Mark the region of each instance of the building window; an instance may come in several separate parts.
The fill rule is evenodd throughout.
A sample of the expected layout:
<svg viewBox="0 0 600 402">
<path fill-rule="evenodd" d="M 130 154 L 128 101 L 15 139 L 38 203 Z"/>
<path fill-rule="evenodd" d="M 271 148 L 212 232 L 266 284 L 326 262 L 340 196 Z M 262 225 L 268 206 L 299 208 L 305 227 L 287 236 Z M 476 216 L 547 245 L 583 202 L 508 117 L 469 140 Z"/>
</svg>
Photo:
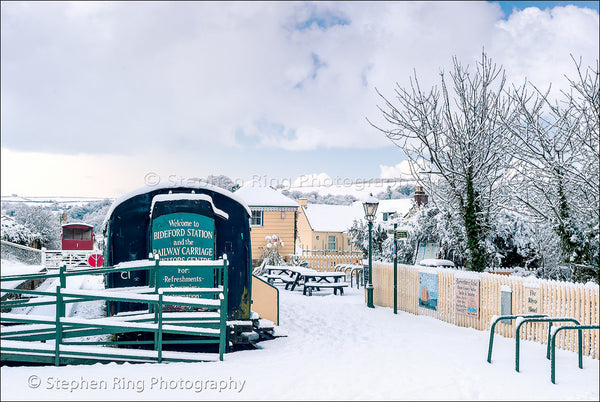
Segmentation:
<svg viewBox="0 0 600 402">
<path fill-rule="evenodd" d="M 250 225 L 253 226 L 263 226 L 263 211 L 252 211 L 252 215 L 250 219 Z"/>
<path fill-rule="evenodd" d="M 336 236 L 328 236 L 328 249 L 331 250 L 336 250 Z"/>
<path fill-rule="evenodd" d="M 65 240 L 92 240 L 92 229 L 70 228 L 64 228 L 63 232 Z"/>
<path fill-rule="evenodd" d="M 383 213 L 383 221 L 387 221 L 388 219 L 388 213 Z"/>
</svg>

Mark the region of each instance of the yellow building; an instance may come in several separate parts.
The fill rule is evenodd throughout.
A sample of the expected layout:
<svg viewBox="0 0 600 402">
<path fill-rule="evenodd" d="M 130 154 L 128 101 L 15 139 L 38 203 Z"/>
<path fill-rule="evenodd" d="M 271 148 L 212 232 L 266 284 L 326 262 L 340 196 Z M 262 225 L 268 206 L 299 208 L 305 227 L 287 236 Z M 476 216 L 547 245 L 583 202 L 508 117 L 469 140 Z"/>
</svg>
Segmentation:
<svg viewBox="0 0 600 402">
<path fill-rule="evenodd" d="M 252 215 L 250 219 L 251 239 L 251 249 L 253 265 L 261 260 L 267 243 L 266 238 L 275 235 L 283 242 L 283 246 L 279 247 L 280 254 L 284 257 L 294 253 L 295 248 L 296 228 L 296 215 L 298 208 L 298 203 L 270 187 L 262 187 L 253 181 L 245 185 L 235 192 L 250 208 Z"/>
<path fill-rule="evenodd" d="M 363 219 L 364 215 L 363 207 L 359 204 L 353 205 L 308 204 L 306 199 L 299 199 L 296 246 L 298 255 L 302 249 L 304 254 L 334 254 L 344 252 L 362 252 L 356 249 L 347 233 L 355 220 Z"/>
</svg>

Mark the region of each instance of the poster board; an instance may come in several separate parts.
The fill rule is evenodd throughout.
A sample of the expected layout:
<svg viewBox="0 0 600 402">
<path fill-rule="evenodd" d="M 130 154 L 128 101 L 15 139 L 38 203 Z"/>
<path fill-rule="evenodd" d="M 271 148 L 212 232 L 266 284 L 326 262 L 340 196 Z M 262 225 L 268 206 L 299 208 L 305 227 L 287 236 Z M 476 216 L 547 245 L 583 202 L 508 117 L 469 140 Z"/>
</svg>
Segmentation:
<svg viewBox="0 0 600 402">
<path fill-rule="evenodd" d="M 541 299 L 541 290 L 539 286 L 531 285 L 526 285 L 524 294 L 525 300 L 525 314 L 542 314 L 540 301 Z"/>
<path fill-rule="evenodd" d="M 480 309 L 480 279 L 463 278 L 457 277 L 455 279 L 455 306 L 457 314 L 478 318 Z"/>
<path fill-rule="evenodd" d="M 433 273 L 423 272 L 419 272 L 419 297 L 418 306 L 432 310 L 437 311 L 438 287 L 438 275 Z"/>
<path fill-rule="evenodd" d="M 418 246 L 416 258 L 414 263 L 417 264 L 421 261 L 425 259 L 437 259 L 440 249 L 439 245 L 436 243 L 419 243 Z"/>
</svg>

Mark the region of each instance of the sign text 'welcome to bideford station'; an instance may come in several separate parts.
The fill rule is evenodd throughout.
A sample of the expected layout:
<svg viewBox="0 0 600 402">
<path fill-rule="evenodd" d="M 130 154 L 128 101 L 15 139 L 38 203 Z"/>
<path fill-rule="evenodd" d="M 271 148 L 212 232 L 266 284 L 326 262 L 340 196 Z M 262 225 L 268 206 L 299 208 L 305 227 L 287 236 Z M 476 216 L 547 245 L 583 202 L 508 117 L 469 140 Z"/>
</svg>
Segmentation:
<svg viewBox="0 0 600 402">
<path fill-rule="evenodd" d="M 214 237 L 215 227 L 213 219 L 202 215 L 190 213 L 174 213 L 155 218 L 152 223 L 152 251 L 154 255 L 159 255 L 161 260 L 174 261 L 209 260 L 214 259 L 215 238 Z"/>
</svg>

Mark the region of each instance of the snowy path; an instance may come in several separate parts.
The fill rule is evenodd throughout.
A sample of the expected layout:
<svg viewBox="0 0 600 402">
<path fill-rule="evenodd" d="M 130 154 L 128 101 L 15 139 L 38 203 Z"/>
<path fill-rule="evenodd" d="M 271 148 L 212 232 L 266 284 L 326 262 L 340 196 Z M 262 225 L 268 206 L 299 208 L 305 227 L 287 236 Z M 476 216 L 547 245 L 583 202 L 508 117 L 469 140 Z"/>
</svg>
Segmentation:
<svg viewBox="0 0 600 402">
<path fill-rule="evenodd" d="M 226 354 L 224 363 L 174 363 L 166 365 L 119 365 L 112 363 L 106 365 L 59 367 L 2 367 L 2 399 L 18 399 L 37 400 L 74 398 L 78 399 L 161 400 L 233 399 L 304 400 L 308 399 L 375 400 L 598 400 L 599 361 L 584 357 L 584 370 L 577 369 L 577 354 L 559 350 L 557 369 L 557 386 L 550 382 L 550 363 L 545 358 L 545 345 L 525 341 L 522 348 L 521 374 L 514 371 L 514 340 L 496 336 L 492 365 L 486 362 L 489 333 L 455 326 L 430 318 L 401 312 L 395 317 L 390 308 L 368 309 L 364 304 L 363 290 L 347 289 L 344 296 L 332 296 L 329 289 L 311 297 L 280 289 L 281 333 L 288 333 L 286 337 L 260 343 L 261 349 Z M 40 383 L 39 388 L 32 388 L 27 384 L 33 374 Z M 89 389 L 92 379 L 102 389 Z M 88 388 L 70 391 L 69 387 Z"/>
</svg>

